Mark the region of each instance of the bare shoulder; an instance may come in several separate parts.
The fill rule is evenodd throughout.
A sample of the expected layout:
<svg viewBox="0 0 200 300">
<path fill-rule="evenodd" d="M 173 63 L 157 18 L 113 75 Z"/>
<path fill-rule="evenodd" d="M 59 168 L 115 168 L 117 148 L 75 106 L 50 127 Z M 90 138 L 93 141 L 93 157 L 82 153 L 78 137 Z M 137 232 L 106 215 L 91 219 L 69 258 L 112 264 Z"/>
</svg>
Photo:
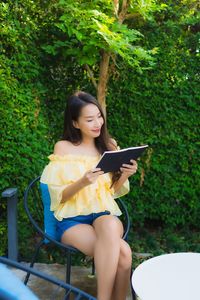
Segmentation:
<svg viewBox="0 0 200 300">
<path fill-rule="evenodd" d="M 55 144 L 54 149 L 54 154 L 64 156 L 64 155 L 72 153 L 72 143 L 68 141 L 62 140 L 60 141 L 59 141 Z"/>
<path fill-rule="evenodd" d="M 118 145 L 115 139 L 111 138 L 110 137 L 109 144 L 109 150 L 113 151 L 118 149 Z"/>
</svg>

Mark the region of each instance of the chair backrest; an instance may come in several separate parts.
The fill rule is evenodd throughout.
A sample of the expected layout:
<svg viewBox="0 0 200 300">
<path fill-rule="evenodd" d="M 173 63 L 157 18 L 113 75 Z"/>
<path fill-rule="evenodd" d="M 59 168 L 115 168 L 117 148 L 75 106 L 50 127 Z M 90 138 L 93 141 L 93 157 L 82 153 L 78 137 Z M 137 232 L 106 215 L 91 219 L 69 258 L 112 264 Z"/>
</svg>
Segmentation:
<svg viewBox="0 0 200 300">
<path fill-rule="evenodd" d="M 118 198 L 114 200 L 117 202 L 117 203 L 119 207 L 122 212 L 122 216 L 121 214 L 120 218 L 123 224 L 124 230 L 123 239 L 127 241 L 131 223 L 130 222 L 130 218 L 127 207 L 125 203 L 126 202 L 121 199 L 122 198 Z"/>
<path fill-rule="evenodd" d="M 50 196 L 49 192 L 48 185 L 43 183 L 40 183 L 40 187 L 42 200 L 44 208 L 44 224 L 45 232 L 54 239 L 57 240 L 59 239 L 58 236 L 56 229 L 56 219 L 54 215 L 53 211 L 50 210 L 50 202 L 51 204 Z"/>
<path fill-rule="evenodd" d="M 52 211 L 50 211 L 50 197 L 48 187 L 46 184 L 40 183 L 40 176 L 39 176 L 30 183 L 25 192 L 24 199 L 24 204 L 26 212 L 30 220 L 34 226 L 38 231 L 40 233 L 43 235 L 42 231 L 54 240 L 58 240 L 58 236 L 56 230 L 56 220 Z M 47 244 L 50 241 L 47 239 L 44 240 Z"/>
</svg>

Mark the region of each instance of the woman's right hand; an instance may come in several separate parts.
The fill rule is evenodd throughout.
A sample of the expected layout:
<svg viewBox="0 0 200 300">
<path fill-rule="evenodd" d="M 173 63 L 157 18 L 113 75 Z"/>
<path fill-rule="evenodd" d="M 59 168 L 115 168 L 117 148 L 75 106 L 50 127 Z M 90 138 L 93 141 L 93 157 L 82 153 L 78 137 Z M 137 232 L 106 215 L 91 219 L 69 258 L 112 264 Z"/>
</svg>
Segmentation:
<svg viewBox="0 0 200 300">
<path fill-rule="evenodd" d="M 95 168 L 95 169 L 88 171 L 85 173 L 81 180 L 84 186 L 85 186 L 95 183 L 99 176 L 105 173 L 103 171 L 102 172 L 100 168 Z"/>
</svg>

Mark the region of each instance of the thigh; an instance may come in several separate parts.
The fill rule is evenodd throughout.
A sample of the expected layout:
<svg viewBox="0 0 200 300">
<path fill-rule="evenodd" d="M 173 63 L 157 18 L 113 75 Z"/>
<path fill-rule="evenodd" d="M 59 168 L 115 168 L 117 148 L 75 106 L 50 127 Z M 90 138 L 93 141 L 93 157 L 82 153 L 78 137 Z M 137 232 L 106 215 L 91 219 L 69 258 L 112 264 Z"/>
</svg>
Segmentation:
<svg viewBox="0 0 200 300">
<path fill-rule="evenodd" d="M 72 227 L 71 227 L 64 232 L 61 239 L 62 243 L 67 244 L 76 248 L 82 252 L 86 255 L 93 257 L 94 251 L 94 245 L 96 241 L 96 234 L 94 229 L 91 225 L 83 224 L 78 224 Z"/>
<path fill-rule="evenodd" d="M 104 215 L 99 217 L 93 222 L 93 226 L 95 230 L 97 236 L 103 234 L 103 233 L 111 235 L 113 234 L 117 234 L 120 237 L 124 236 L 123 235 L 123 227 L 122 223 L 119 219 L 118 217 L 111 215 Z"/>
</svg>

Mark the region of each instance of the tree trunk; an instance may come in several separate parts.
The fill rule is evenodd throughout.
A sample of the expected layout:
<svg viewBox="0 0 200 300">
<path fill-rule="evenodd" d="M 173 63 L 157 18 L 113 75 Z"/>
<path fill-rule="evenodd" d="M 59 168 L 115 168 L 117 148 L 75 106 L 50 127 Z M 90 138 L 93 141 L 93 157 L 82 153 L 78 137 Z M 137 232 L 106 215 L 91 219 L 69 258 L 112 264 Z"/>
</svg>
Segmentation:
<svg viewBox="0 0 200 300">
<path fill-rule="evenodd" d="M 107 52 L 103 50 L 102 52 L 102 56 L 100 64 L 100 71 L 98 84 L 97 89 L 97 98 L 105 114 L 106 114 L 106 100 L 107 84 L 109 76 L 109 66 L 110 54 Z"/>
<path fill-rule="evenodd" d="M 109 76 L 109 69 L 110 53 L 105 51 L 106 50 L 102 50 L 102 55 L 100 65 L 100 70 L 99 79 L 97 87 L 97 98 L 106 116 L 106 99 L 107 87 Z M 114 7 L 114 13 L 117 18 L 118 18 L 118 22 L 122 24 L 125 18 L 129 4 L 129 0 L 123 0 L 122 3 L 121 11 L 119 13 L 119 0 L 115 0 L 113 1 Z"/>
</svg>

